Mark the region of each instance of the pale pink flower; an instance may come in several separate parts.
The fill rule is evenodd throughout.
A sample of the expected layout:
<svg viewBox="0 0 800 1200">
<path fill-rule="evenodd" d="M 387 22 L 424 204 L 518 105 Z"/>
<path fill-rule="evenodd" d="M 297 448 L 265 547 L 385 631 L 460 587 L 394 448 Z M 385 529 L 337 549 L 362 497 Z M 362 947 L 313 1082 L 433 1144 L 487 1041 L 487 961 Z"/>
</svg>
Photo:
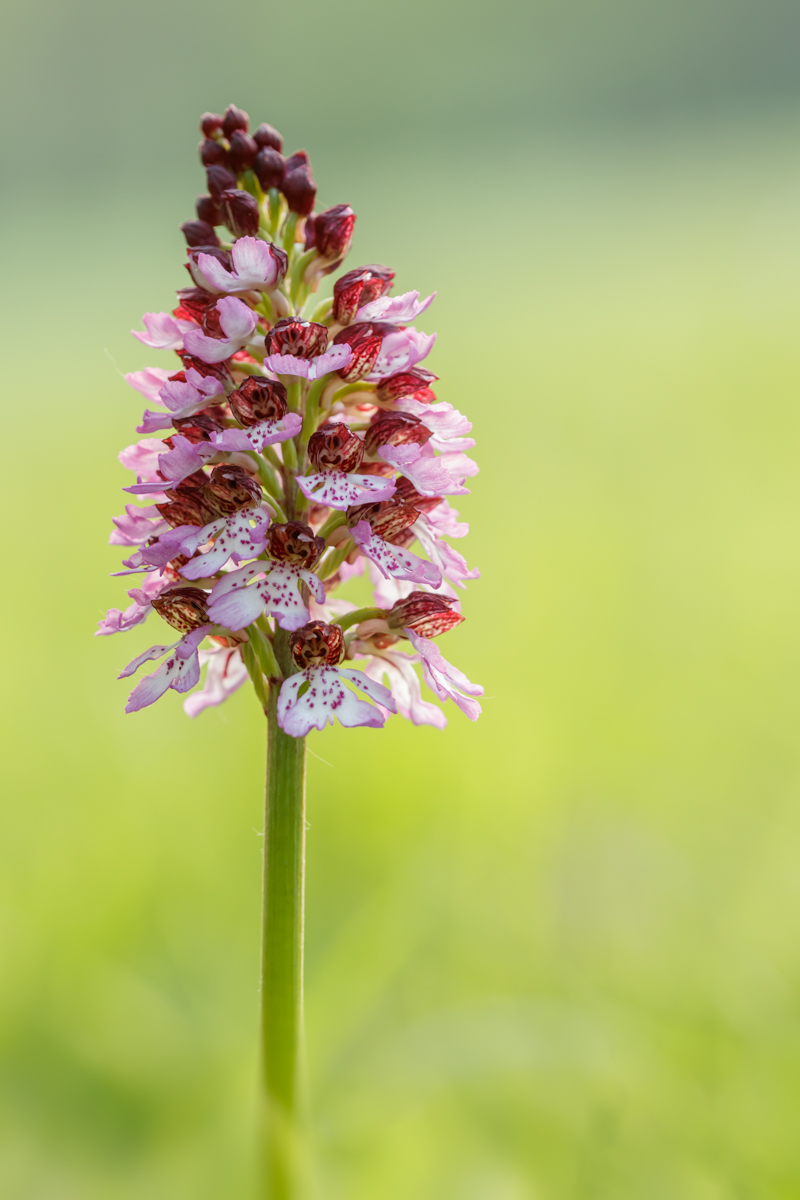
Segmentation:
<svg viewBox="0 0 800 1200">
<path fill-rule="evenodd" d="M 179 572 L 187 579 L 192 580 L 214 576 L 231 558 L 238 564 L 241 560 L 254 558 L 263 551 L 270 518 L 263 507 L 248 506 L 238 510 L 229 516 L 210 523 L 185 535 L 180 544 L 181 553 L 190 556 L 214 537 L 213 547 L 205 553 L 191 559 Z"/>
<path fill-rule="evenodd" d="M 480 578 L 480 572 L 478 568 L 469 569 L 463 556 L 446 542 L 440 535 L 436 527 L 425 514 L 421 514 L 412 528 L 420 543 L 433 564 L 440 570 L 441 576 L 457 587 L 465 588 L 465 581 Z"/>
<path fill-rule="evenodd" d="M 236 292 L 250 290 L 262 291 L 272 289 L 283 277 L 286 267 L 285 256 L 281 257 L 281 252 L 276 253 L 273 245 L 259 238 L 245 236 L 238 239 L 233 245 L 231 252 L 233 271 L 229 273 L 219 259 L 204 253 L 198 254 L 198 262 L 201 272 L 216 290 L 223 292 Z"/>
<path fill-rule="evenodd" d="M 151 403 L 158 402 L 160 389 L 164 386 L 172 372 L 162 368 L 145 368 L 144 370 L 126 373 L 125 378 L 127 383 L 141 393 Z"/>
<path fill-rule="evenodd" d="M 395 701 L 399 715 L 417 725 L 429 725 L 443 730 L 448 724 L 447 718 L 438 706 L 422 698 L 420 680 L 413 665 L 421 661 L 420 654 L 407 654 L 394 649 L 377 649 L 373 642 L 356 639 L 351 644 L 351 653 L 369 656 L 369 661 L 363 672 L 380 683 L 384 676 Z"/>
<path fill-rule="evenodd" d="M 222 383 L 213 375 L 203 376 L 195 368 L 188 368 L 185 372 L 185 381 L 167 379 L 160 389 L 156 398 L 170 410 L 170 417 L 180 418 L 191 415 L 219 399 L 224 399 L 225 393 Z"/>
<path fill-rule="evenodd" d="M 203 688 L 186 697 L 183 703 L 183 709 L 188 716 L 194 718 L 207 708 L 221 704 L 240 687 L 244 684 L 248 677 L 248 671 L 242 659 L 239 647 L 230 648 L 222 646 L 207 650 L 202 648 L 198 652 L 198 662 L 201 667 L 207 662 L 207 670 Z"/>
<path fill-rule="evenodd" d="M 436 451 L 465 451 L 475 446 L 475 440 L 467 436 L 473 427 L 470 421 L 449 403 L 445 402 L 426 404 L 411 397 L 404 397 L 395 402 L 395 406 L 398 410 L 416 416 L 433 435 L 427 443 Z"/>
<path fill-rule="evenodd" d="M 436 340 L 436 334 L 427 335 L 413 328 L 408 328 L 387 334 L 382 340 L 380 350 L 371 373 L 365 377 L 371 381 L 377 381 L 385 377 L 408 370 L 426 357 L 430 352 Z"/>
<path fill-rule="evenodd" d="M 297 478 L 297 485 L 308 500 L 342 511 L 351 506 L 367 503 L 375 503 L 391 498 L 397 488 L 395 482 L 380 476 L 349 473 L 332 470 Z"/>
<path fill-rule="evenodd" d="M 355 322 L 367 321 L 406 324 L 412 322 L 429 307 L 437 293 L 433 293 L 421 302 L 418 291 L 410 291 L 397 297 L 383 296 L 362 306 L 355 315 Z"/>
<path fill-rule="evenodd" d="M 206 624 L 182 637 L 179 641 L 168 646 L 156 645 L 139 655 L 124 668 L 117 678 L 128 678 L 145 662 L 168 656 L 155 672 L 141 680 L 130 694 L 125 709 L 126 713 L 136 712 L 154 703 L 171 688 L 180 693 L 188 691 L 199 682 L 200 672 L 197 649 L 201 641 L 212 628 L 211 624 Z"/>
<path fill-rule="evenodd" d="M 465 488 L 460 480 L 451 475 L 441 457 L 435 457 L 432 449 L 428 449 L 427 444 L 421 447 L 415 444 L 404 444 L 398 446 L 386 445 L 379 447 L 378 452 L 383 459 L 407 477 L 421 495 L 430 497 L 439 496 L 468 494 L 469 489 Z"/>
<path fill-rule="evenodd" d="M 191 354 L 210 364 L 223 362 L 241 349 L 249 342 L 257 325 L 257 315 L 246 303 L 234 296 L 226 296 L 215 303 L 220 317 L 220 325 L 227 338 L 223 339 L 209 337 L 197 327 L 188 330 L 184 337 L 184 347 Z"/>
<path fill-rule="evenodd" d="M 298 413 L 288 412 L 282 418 L 265 420 L 244 429 L 231 428 L 212 436 L 210 444 L 218 451 L 243 452 L 261 451 L 265 446 L 284 442 L 297 435 L 302 427 L 302 419 Z"/>
<path fill-rule="evenodd" d="M 208 614 L 213 621 L 232 630 L 242 629 L 256 620 L 265 610 L 267 616 L 274 616 L 281 628 L 291 631 L 300 628 L 310 620 L 308 610 L 302 600 L 299 589 L 300 581 L 305 582 L 319 603 L 325 600 L 325 587 L 311 571 L 289 563 L 270 560 L 259 560 L 228 574 L 214 585 L 209 597 Z"/>
<path fill-rule="evenodd" d="M 347 345 L 336 345 L 320 355 L 308 359 L 286 354 L 270 354 L 264 360 L 264 366 L 275 373 L 300 377 L 315 381 L 330 372 L 346 368 L 352 360 L 352 350 Z"/>
<path fill-rule="evenodd" d="M 361 520 L 351 531 L 351 535 L 365 556 L 374 562 L 383 575 L 435 587 L 440 585 L 442 578 L 441 570 L 433 562 L 427 562 L 404 548 L 391 544 L 373 532 L 372 528 L 366 520 Z"/>
<path fill-rule="evenodd" d="M 424 678 L 431 691 L 441 700 L 451 698 L 470 720 L 476 720 L 481 712 L 481 706 L 475 698 L 484 694 L 484 689 L 479 685 L 472 684 L 462 672 L 444 659 L 435 643 L 428 639 L 421 637 L 409 628 L 405 632 L 414 647 L 422 657 Z"/>
<path fill-rule="evenodd" d="M 146 331 L 131 330 L 133 336 L 145 345 L 151 348 L 165 350 L 179 350 L 184 348 L 184 335 L 188 330 L 198 328 L 193 322 L 176 318 L 167 312 L 149 313 L 143 314 L 143 321 Z"/>
<path fill-rule="evenodd" d="M 163 578 L 160 571 L 154 571 L 144 577 L 141 588 L 130 589 L 127 593 L 133 602 L 125 611 L 111 608 L 100 622 L 94 636 L 104 636 L 128 631 L 145 620 L 152 608 L 152 600 L 169 586 L 169 581 Z"/>
<path fill-rule="evenodd" d="M 155 506 L 140 508 L 130 504 L 125 506 L 125 513 L 111 519 L 115 527 L 109 537 L 109 544 L 128 546 L 139 545 L 167 530 L 167 522 L 163 520 Z"/>
<path fill-rule="evenodd" d="M 332 726 L 337 718 L 345 727 L 366 726 L 376 728 L 382 727 L 385 721 L 384 713 L 372 705 L 360 699 L 343 684 L 348 681 L 385 709 L 396 713 L 396 706 L 390 691 L 359 670 L 335 666 L 322 665 L 309 667 L 284 680 L 278 700 L 278 721 L 284 732 L 294 737 L 304 737 L 314 728 L 322 731 L 329 722 Z"/>
</svg>

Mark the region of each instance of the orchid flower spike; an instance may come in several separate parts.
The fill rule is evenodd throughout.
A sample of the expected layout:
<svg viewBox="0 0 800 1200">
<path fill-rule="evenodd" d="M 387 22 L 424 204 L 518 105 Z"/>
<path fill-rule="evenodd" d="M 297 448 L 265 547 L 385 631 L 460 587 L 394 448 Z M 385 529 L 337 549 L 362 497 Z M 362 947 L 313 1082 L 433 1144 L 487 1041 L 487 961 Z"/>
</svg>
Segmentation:
<svg viewBox="0 0 800 1200">
<path fill-rule="evenodd" d="M 126 679 L 149 663 L 160 663 L 134 687 L 126 711 L 137 712 L 172 691 L 187 693 L 183 708 L 192 718 L 222 703 L 251 679 L 259 702 L 287 736 L 298 739 L 331 723 L 379 728 L 395 713 L 415 724 L 446 727 L 448 702 L 474 721 L 482 690 L 442 656 L 437 639 L 464 623 L 459 597 L 479 573 L 451 543 L 469 532 L 450 502 L 477 472 L 471 423 L 453 404 L 437 400 L 427 362 L 437 337 L 414 326 L 435 299 L 413 290 L 393 295 L 394 270 L 376 263 L 341 271 L 355 234 L 356 213 L 345 203 L 315 213 L 316 186 L 305 150 L 284 158 L 282 137 L 267 123 L 251 132 L 247 114 L 232 105 L 224 115 L 204 114 L 200 150 L 208 188 L 184 225 L 188 272 L 173 308 L 145 313 L 136 345 L 176 355 L 173 365 L 138 368 L 125 377 L 148 405 L 119 461 L 133 476 L 124 486 L 127 502 L 108 540 L 126 551 L 119 576 L 136 576 L 127 607 L 110 609 L 97 630 L 101 637 L 134 630 L 155 614 L 179 633 L 179 640 L 141 650 L 120 674 Z M 357 573 L 373 585 L 373 603 L 357 611 L 336 590 Z M 322 278 L 335 273 L 332 301 L 312 298 Z"/>
</svg>

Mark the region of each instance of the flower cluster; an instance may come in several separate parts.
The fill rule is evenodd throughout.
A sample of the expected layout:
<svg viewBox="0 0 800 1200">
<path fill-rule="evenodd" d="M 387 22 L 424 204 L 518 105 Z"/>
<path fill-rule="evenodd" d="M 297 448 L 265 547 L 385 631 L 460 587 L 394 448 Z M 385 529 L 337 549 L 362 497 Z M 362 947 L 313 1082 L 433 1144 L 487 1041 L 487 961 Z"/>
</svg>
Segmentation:
<svg viewBox="0 0 800 1200">
<path fill-rule="evenodd" d="M 356 215 L 347 204 L 315 212 L 316 187 L 305 150 L 284 158 L 282 136 L 265 123 L 251 133 L 247 114 L 231 105 L 223 115 L 204 114 L 200 152 L 209 190 L 196 201 L 196 219 L 183 223 L 189 280 L 172 312 L 146 313 L 135 337 L 147 347 L 176 353 L 178 370 L 150 368 L 126 376 L 148 403 L 136 432 L 144 436 L 118 456 L 137 478 L 125 491 L 140 500 L 115 519 L 110 541 L 129 550 L 120 575 L 141 575 L 125 610 L 111 609 L 97 634 L 122 633 L 145 621 L 152 609 L 182 636 L 139 655 L 121 672 L 127 678 L 146 662 L 163 661 L 133 689 L 125 711 L 138 711 L 172 689 L 182 693 L 195 688 L 207 663 L 204 686 L 183 701 L 189 716 L 222 702 L 249 677 L 266 710 L 269 688 L 278 688 L 277 718 L 285 732 L 298 738 L 337 719 L 344 725 L 382 726 L 389 713 L 399 713 L 416 724 L 446 725 L 441 707 L 422 698 L 420 675 L 438 701 L 450 699 L 471 719 L 478 717 L 482 690 L 444 659 L 433 639 L 462 622 L 457 590 L 479 575 L 450 543 L 469 531 L 449 502 L 479 469 L 469 456 L 471 423 L 451 404 L 437 401 L 432 385 L 438 377 L 422 365 L 436 339 L 413 326 L 435 296 L 391 295 L 394 271 L 374 263 L 340 274 L 328 299 L 313 301 L 322 280 L 340 267 L 350 247 Z M 374 590 L 374 605 L 361 609 L 333 594 L 338 586 L 366 569 Z"/>
</svg>

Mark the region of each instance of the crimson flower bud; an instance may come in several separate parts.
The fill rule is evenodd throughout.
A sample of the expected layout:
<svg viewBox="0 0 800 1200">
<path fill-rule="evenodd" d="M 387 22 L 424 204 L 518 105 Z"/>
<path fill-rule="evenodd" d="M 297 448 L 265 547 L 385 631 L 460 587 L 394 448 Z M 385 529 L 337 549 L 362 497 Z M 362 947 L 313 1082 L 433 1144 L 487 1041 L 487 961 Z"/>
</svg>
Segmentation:
<svg viewBox="0 0 800 1200">
<path fill-rule="evenodd" d="M 352 507 L 347 510 L 348 527 L 352 528 L 361 520 L 366 520 L 370 525 L 374 533 L 386 541 L 393 542 L 419 518 L 419 511 L 410 504 L 398 502 L 393 499 L 376 504 Z"/>
<path fill-rule="evenodd" d="M 193 247 L 219 246 L 220 243 L 213 226 L 202 220 L 184 222 L 180 227 L 188 246 Z"/>
<path fill-rule="evenodd" d="M 222 224 L 222 218 L 220 213 L 218 207 L 210 195 L 206 194 L 197 197 L 195 206 L 197 218 L 207 223 L 213 227 Z"/>
<path fill-rule="evenodd" d="M 264 192 L 268 192 L 271 188 L 280 188 L 283 183 L 285 172 L 285 165 L 281 153 L 271 146 L 265 146 L 258 151 L 253 164 L 253 170 Z"/>
<path fill-rule="evenodd" d="M 239 109 L 234 105 L 229 105 L 222 119 L 222 130 L 225 136 L 230 139 L 235 130 L 240 130 L 247 133 L 249 126 L 249 118 L 247 113 Z"/>
<path fill-rule="evenodd" d="M 338 323 L 346 324 L 352 321 L 358 308 L 367 303 L 379 298 L 389 290 L 394 280 L 394 273 L 389 267 L 373 264 L 348 272 L 337 280 L 334 286 L 334 295 L 333 316 Z"/>
<path fill-rule="evenodd" d="M 179 305 L 173 312 L 174 316 L 193 320 L 202 325 L 205 310 L 216 303 L 216 298 L 201 288 L 186 288 L 178 291 Z"/>
<path fill-rule="evenodd" d="M 319 472 L 333 469 L 349 473 L 357 471 L 363 458 L 364 443 L 342 423 L 326 422 L 310 438 L 308 446 L 308 457 Z"/>
<path fill-rule="evenodd" d="M 420 397 L 424 392 L 430 392 L 431 397 L 435 398 L 428 385 L 432 382 L 436 381 L 439 377 L 424 368 L 416 367 L 411 370 L 387 377 L 381 381 L 376 391 L 376 398 L 383 402 L 392 402 L 408 396 Z"/>
<path fill-rule="evenodd" d="M 200 128 L 205 137 L 209 138 L 222 129 L 223 122 L 223 118 L 218 114 L 207 112 L 202 115 Z"/>
<path fill-rule="evenodd" d="M 209 336 L 222 340 L 224 340 L 226 336 L 221 326 L 220 315 L 215 303 L 206 307 L 203 312 L 201 323 L 203 332 Z"/>
<path fill-rule="evenodd" d="M 261 421 L 279 419 L 286 415 L 287 407 L 286 389 L 281 382 L 249 376 L 228 398 L 232 412 L 242 426 L 251 426 Z"/>
<path fill-rule="evenodd" d="M 388 614 L 387 620 L 390 630 L 401 630 L 410 628 L 421 637 L 433 638 L 461 624 L 465 619 L 460 613 L 453 611 L 450 606 L 457 602 L 454 598 L 415 591 L 405 598 L 396 602 Z"/>
<path fill-rule="evenodd" d="M 219 516 L 215 506 L 210 504 L 203 490 L 191 487 L 184 479 L 178 487 L 167 491 L 169 501 L 155 505 L 161 515 L 173 529 L 183 525 L 203 526 Z"/>
<path fill-rule="evenodd" d="M 169 625 L 183 634 L 187 634 L 210 622 L 207 610 L 208 594 L 197 587 L 179 587 L 163 593 L 153 599 L 152 606 L 155 610 Z"/>
<path fill-rule="evenodd" d="M 311 621 L 299 630 L 289 633 L 289 644 L 294 661 L 302 669 L 315 666 L 337 666 L 344 656 L 345 648 L 343 631 L 339 625 L 333 625 L 318 621 Z"/>
<path fill-rule="evenodd" d="M 385 412 L 379 411 L 373 419 L 365 435 L 366 452 L 372 456 L 377 456 L 379 446 L 386 445 L 425 444 L 431 436 L 431 431 L 424 426 L 418 418 L 412 415 L 399 412 Z"/>
<path fill-rule="evenodd" d="M 304 248 L 306 252 L 315 247 L 315 225 L 317 217 L 317 213 L 311 212 L 305 219 L 303 228 L 304 240 Z M 336 264 L 335 264 L 323 273 L 327 274 L 334 269 Z"/>
<path fill-rule="evenodd" d="M 354 355 L 349 366 L 339 371 L 341 378 L 349 382 L 361 379 L 370 373 L 377 359 L 383 338 L 393 327 L 375 322 L 361 322 L 349 326 L 337 333 L 333 339 L 333 345 L 349 345 Z"/>
<path fill-rule="evenodd" d="M 316 186 L 308 166 L 302 165 L 290 170 L 288 165 L 291 160 L 287 160 L 285 177 L 281 185 L 281 189 L 287 201 L 290 210 L 301 216 L 307 216 L 313 209 L 316 196 Z"/>
<path fill-rule="evenodd" d="M 320 255 L 329 260 L 341 261 L 349 251 L 356 215 L 349 205 L 337 205 L 320 213 L 316 216 L 314 228 L 314 245 Z"/>
<path fill-rule="evenodd" d="M 254 133 L 253 138 L 259 149 L 268 147 L 280 153 L 283 147 L 283 139 L 279 132 L 267 123 L 262 123 Z"/>
<path fill-rule="evenodd" d="M 279 320 L 266 336 L 265 342 L 268 354 L 291 355 L 298 358 L 309 359 L 324 353 L 327 349 L 328 337 L 328 329 L 324 325 L 294 317 Z"/>
<path fill-rule="evenodd" d="M 258 147 L 253 139 L 248 133 L 237 129 L 230 135 L 230 146 L 228 161 L 232 170 L 238 174 L 251 167 L 258 152 Z"/>
<path fill-rule="evenodd" d="M 242 468 L 233 464 L 222 464 L 213 468 L 205 489 L 210 502 L 216 506 L 220 515 L 227 515 L 244 506 L 260 502 L 262 498 L 261 486 Z"/>
<path fill-rule="evenodd" d="M 235 237 L 254 236 L 258 232 L 259 224 L 259 209 L 258 204 L 254 197 L 246 191 L 235 189 L 230 189 L 222 193 L 220 207 L 224 222 L 227 227 Z"/>
<path fill-rule="evenodd" d="M 211 138 L 205 140 L 199 144 L 198 150 L 202 164 L 206 167 L 217 165 L 225 167 L 229 167 L 229 156 L 224 144 Z"/>
<path fill-rule="evenodd" d="M 218 207 L 221 202 L 222 194 L 227 190 L 236 188 L 237 184 L 236 176 L 227 167 L 220 165 L 213 165 L 206 168 L 207 187 L 213 201 Z"/>
<path fill-rule="evenodd" d="M 310 163 L 308 153 L 304 150 L 300 150 L 287 157 L 286 162 L 286 166 L 287 172 L 293 170 L 300 168 L 308 168 L 310 171 Z"/>
<path fill-rule="evenodd" d="M 204 377 L 213 376 L 224 385 L 233 383 L 230 374 L 224 363 L 214 364 L 209 364 L 198 358 L 184 352 L 177 352 L 185 370 L 193 369 Z M 212 305 L 214 300 L 212 296 Z"/>
<path fill-rule="evenodd" d="M 201 412 L 191 416 L 182 418 L 173 418 L 173 426 L 179 434 L 194 444 L 206 441 L 210 441 L 213 434 L 221 432 L 226 428 L 223 422 L 208 413 Z M 164 439 L 168 441 L 172 439 Z"/>
<path fill-rule="evenodd" d="M 314 535 L 312 529 L 307 525 L 297 521 L 291 521 L 286 523 L 270 525 L 267 537 L 267 549 L 272 558 L 310 570 L 321 556 L 326 547 L 326 539 Z"/>
</svg>

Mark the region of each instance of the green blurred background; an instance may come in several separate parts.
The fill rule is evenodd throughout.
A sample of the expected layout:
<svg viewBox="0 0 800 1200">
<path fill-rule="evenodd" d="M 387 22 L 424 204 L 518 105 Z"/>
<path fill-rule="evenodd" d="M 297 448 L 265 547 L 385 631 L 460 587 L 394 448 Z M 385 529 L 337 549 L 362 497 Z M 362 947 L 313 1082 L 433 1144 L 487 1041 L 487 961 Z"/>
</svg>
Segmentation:
<svg viewBox="0 0 800 1200">
<path fill-rule="evenodd" d="M 379 260 L 397 268 L 399 288 L 440 289 L 431 317 L 440 394 L 474 418 L 482 472 L 460 510 L 473 522 L 467 557 L 485 572 L 466 597 L 467 624 L 446 638 L 445 654 L 488 688 L 483 719 L 474 727 L 455 711 L 444 734 L 393 720 L 384 732 L 334 730 L 310 738 L 307 955 L 308 1044 L 320 1194 L 323 1200 L 792 1200 L 800 1194 L 800 630 L 800 341 L 800 7 L 783 0 L 495 0 L 284 5 L 6 0 L 0 44 L 4 495 L 3 804 L 0 832 L 0 1196 L 14 1200 L 248 1200 L 254 1114 L 263 726 L 250 693 L 189 722 L 175 697 L 127 719 L 117 669 L 157 637 L 152 623 L 118 639 L 92 639 L 97 616 L 124 596 L 107 536 L 127 476 L 116 460 L 143 406 L 117 373 L 156 363 L 127 333 L 145 309 L 165 309 L 184 280 L 179 233 L 203 180 L 195 155 L 198 114 L 234 101 L 311 153 L 323 205 L 349 201 L 360 215 L 350 264 Z"/>
</svg>

